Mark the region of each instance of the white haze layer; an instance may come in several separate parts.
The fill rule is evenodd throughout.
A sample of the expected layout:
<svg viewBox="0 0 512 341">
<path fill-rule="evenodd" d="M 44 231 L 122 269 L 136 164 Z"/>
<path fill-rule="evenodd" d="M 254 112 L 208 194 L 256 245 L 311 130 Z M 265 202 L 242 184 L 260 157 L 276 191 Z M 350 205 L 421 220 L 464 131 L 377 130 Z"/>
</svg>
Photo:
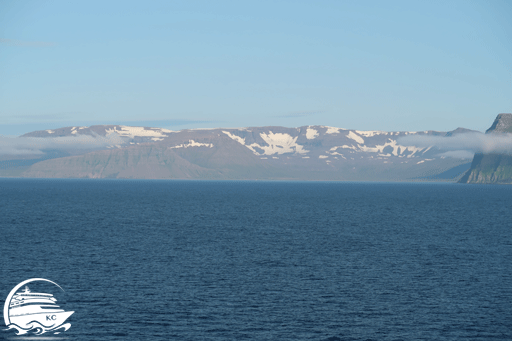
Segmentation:
<svg viewBox="0 0 512 341">
<path fill-rule="evenodd" d="M 426 147 L 433 146 L 443 151 L 439 156 L 462 158 L 471 158 L 474 153 L 481 153 L 488 154 L 492 153 L 505 154 L 512 154 L 512 134 L 493 134 L 471 133 L 462 133 L 455 135 L 446 137 L 442 136 L 414 135 L 405 136 L 397 139 L 397 142 L 403 145 L 413 145 L 419 147 Z"/>
<path fill-rule="evenodd" d="M 80 135 L 57 137 L 44 138 L 36 137 L 10 137 L 0 136 L 0 155 L 12 155 L 43 154 L 43 150 L 47 149 L 62 150 L 85 149 L 93 149 L 111 147 L 123 144 L 127 142 L 126 139 L 114 133 L 105 136 L 93 135 Z"/>
</svg>

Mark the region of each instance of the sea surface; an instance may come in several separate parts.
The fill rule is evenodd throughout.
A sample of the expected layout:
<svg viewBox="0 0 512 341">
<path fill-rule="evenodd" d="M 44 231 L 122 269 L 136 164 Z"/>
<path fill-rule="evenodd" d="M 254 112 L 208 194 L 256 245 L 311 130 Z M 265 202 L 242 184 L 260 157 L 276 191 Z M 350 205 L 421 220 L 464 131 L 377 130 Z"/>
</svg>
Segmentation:
<svg viewBox="0 0 512 341">
<path fill-rule="evenodd" d="M 72 328 L 61 334 L 42 334 L 56 339 L 89 340 L 507 340 L 512 340 L 512 187 L 504 186 L 437 183 L 368 183 L 322 182 L 84 180 L 83 180 L 0 179 L 0 299 L 1 303 L 18 283 L 31 278 L 46 278 L 60 285 L 53 293 L 64 310 L 76 312 L 68 319 Z M 0 330 L 0 338 L 17 339 L 13 331 Z"/>
</svg>

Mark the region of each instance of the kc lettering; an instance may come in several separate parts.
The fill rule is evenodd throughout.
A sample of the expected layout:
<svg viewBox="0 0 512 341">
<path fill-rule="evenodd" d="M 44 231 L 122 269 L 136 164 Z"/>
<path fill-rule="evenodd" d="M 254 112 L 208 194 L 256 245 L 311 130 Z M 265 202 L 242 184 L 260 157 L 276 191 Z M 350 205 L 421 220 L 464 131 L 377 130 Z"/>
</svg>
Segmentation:
<svg viewBox="0 0 512 341">
<path fill-rule="evenodd" d="M 64 323 L 74 312 L 72 311 L 66 311 L 56 304 L 57 300 L 52 293 L 42 292 L 34 292 L 29 289 L 27 284 L 34 282 L 46 282 L 55 285 L 58 289 L 63 290 L 58 284 L 47 279 L 41 278 L 30 278 L 16 285 L 9 293 L 5 301 L 3 312 L 4 312 L 4 321 L 7 328 L 3 331 L 15 331 L 17 335 L 32 334 L 39 335 L 48 332 L 55 334 L 59 334 L 66 331 L 71 327 L 71 323 Z M 23 285 L 26 288 L 22 289 Z M 49 290 L 50 288 L 46 285 Z"/>
</svg>

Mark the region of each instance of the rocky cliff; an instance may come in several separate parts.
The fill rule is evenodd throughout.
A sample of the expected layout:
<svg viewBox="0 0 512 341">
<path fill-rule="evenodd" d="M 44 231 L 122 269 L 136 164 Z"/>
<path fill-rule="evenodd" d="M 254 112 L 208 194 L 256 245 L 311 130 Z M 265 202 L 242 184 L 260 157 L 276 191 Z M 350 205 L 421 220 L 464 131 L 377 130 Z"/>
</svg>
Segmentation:
<svg viewBox="0 0 512 341">
<path fill-rule="evenodd" d="M 512 184 L 512 155 L 500 153 L 476 153 L 474 157 L 470 168 L 459 181 L 461 183 L 493 183 Z M 512 114 L 499 114 L 496 118 L 492 125 L 486 132 L 486 134 L 495 134 L 499 135 L 512 133 Z"/>
</svg>

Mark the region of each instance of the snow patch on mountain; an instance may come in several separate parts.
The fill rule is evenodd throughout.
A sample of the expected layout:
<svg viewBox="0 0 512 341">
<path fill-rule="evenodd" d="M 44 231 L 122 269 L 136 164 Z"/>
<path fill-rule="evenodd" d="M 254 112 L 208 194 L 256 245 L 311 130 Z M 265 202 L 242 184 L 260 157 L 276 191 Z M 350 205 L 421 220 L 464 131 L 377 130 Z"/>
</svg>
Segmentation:
<svg viewBox="0 0 512 341">
<path fill-rule="evenodd" d="M 430 147 L 428 149 L 424 148 L 420 148 L 413 146 L 406 146 L 398 144 L 396 140 L 388 139 L 388 141 L 381 145 L 369 146 L 357 144 L 357 146 L 351 145 L 333 146 L 328 152 L 329 154 L 334 155 L 343 155 L 337 152 L 339 148 L 344 149 L 349 149 L 358 152 L 378 153 L 379 156 L 394 156 L 405 157 L 403 156 L 411 157 L 415 156 L 416 153 L 421 152 L 426 152 Z"/>
<path fill-rule="evenodd" d="M 242 138 L 236 135 L 232 134 L 228 131 L 221 131 L 225 134 L 232 139 L 241 144 L 245 146 L 245 138 Z"/>
<path fill-rule="evenodd" d="M 336 134 L 340 132 L 340 130 L 344 130 L 343 128 L 339 128 L 326 126 L 323 128 L 327 128 L 326 132 L 324 133 L 327 134 Z"/>
<path fill-rule="evenodd" d="M 364 144 L 364 139 L 360 137 L 360 136 L 356 134 L 352 131 L 349 131 L 349 132 L 346 136 L 351 139 L 355 141 L 360 144 Z"/>
<path fill-rule="evenodd" d="M 270 130 L 268 134 L 264 133 L 260 133 L 260 137 L 269 145 L 267 146 L 261 146 L 255 143 L 251 144 L 252 147 L 257 147 L 263 149 L 265 155 L 281 154 L 290 153 L 304 154 L 310 151 L 305 150 L 303 146 L 296 143 L 298 137 L 292 137 L 291 135 L 282 133 L 274 133 Z"/>
<path fill-rule="evenodd" d="M 343 145 L 341 146 L 335 146 L 331 148 L 330 149 L 331 152 L 337 152 L 335 151 L 339 148 L 348 149 L 357 150 L 357 147 L 356 147 L 352 145 L 348 146 L 350 145 Z"/>
<path fill-rule="evenodd" d="M 269 155 L 290 153 L 301 154 L 309 153 L 309 151 L 304 149 L 302 145 L 297 144 L 298 137 L 292 137 L 291 135 L 282 133 L 274 133 L 270 130 L 269 133 L 260 133 L 260 137 L 265 141 L 267 145 L 263 146 L 257 143 L 253 143 L 249 145 L 246 144 L 245 139 L 238 136 L 227 131 L 221 131 L 235 141 L 251 150 L 256 155 Z"/>
<path fill-rule="evenodd" d="M 314 139 L 314 138 L 319 136 L 319 134 L 317 130 L 313 129 L 308 127 L 306 133 L 306 138 L 309 139 Z"/>
<path fill-rule="evenodd" d="M 169 147 L 169 149 L 185 148 L 192 147 L 207 147 L 212 148 L 214 145 L 210 143 L 202 143 L 196 142 L 193 140 L 189 140 L 189 143 L 187 144 L 183 144 L 172 147 Z"/>
<path fill-rule="evenodd" d="M 355 130 L 356 133 L 363 136 L 368 137 L 372 137 L 376 135 L 385 135 L 389 134 L 387 132 L 379 131 L 361 131 Z"/>
<path fill-rule="evenodd" d="M 415 164 L 420 164 L 425 162 L 435 160 L 433 159 L 424 159 L 420 161 Z"/>
<path fill-rule="evenodd" d="M 413 146 L 404 146 L 397 144 L 396 140 L 388 139 L 388 141 L 382 145 L 377 145 L 374 147 L 370 147 L 362 145 L 358 145 L 359 149 L 364 152 L 369 152 L 380 153 L 378 154 L 384 156 L 388 155 L 401 156 L 407 152 L 412 153 L 406 156 L 411 157 L 416 153 L 424 149 L 425 148 L 420 148 Z M 391 147 L 392 151 L 388 152 L 384 152 L 384 148 Z"/>
</svg>

